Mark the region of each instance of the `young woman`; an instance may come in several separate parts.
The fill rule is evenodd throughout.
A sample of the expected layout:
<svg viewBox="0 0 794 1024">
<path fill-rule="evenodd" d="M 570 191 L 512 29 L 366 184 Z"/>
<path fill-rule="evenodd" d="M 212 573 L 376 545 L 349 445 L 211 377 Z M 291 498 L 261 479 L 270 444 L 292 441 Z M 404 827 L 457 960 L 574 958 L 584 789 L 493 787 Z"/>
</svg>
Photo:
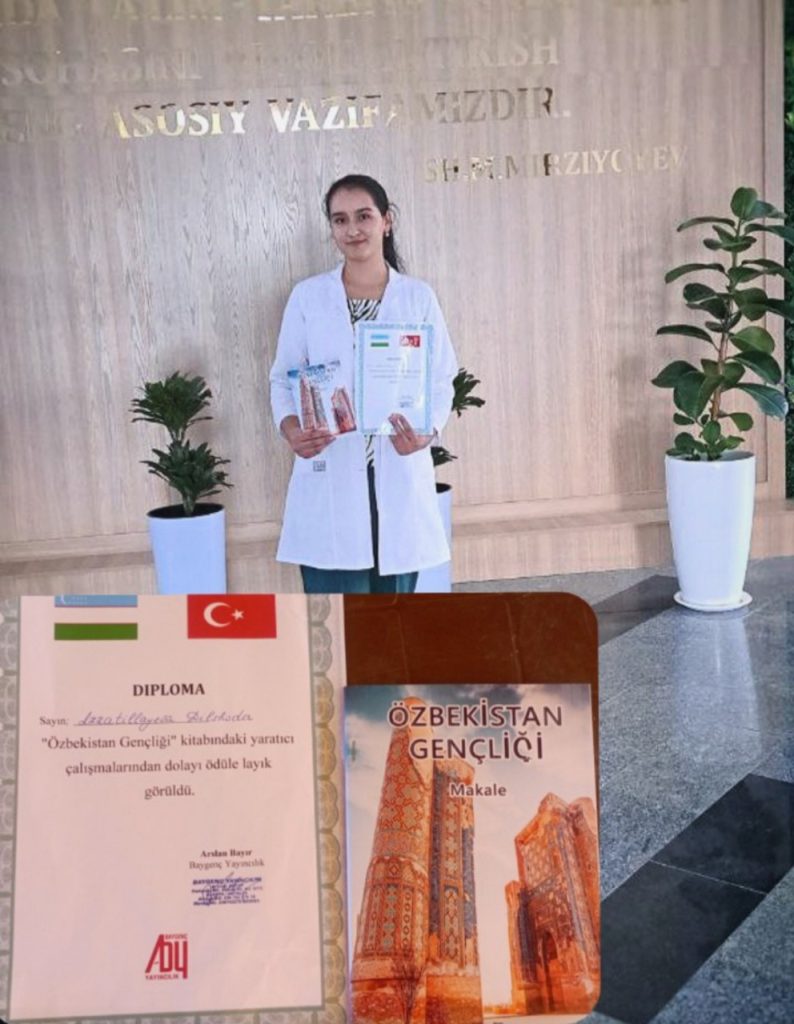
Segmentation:
<svg viewBox="0 0 794 1024">
<path fill-rule="evenodd" d="M 338 269 L 303 280 L 293 289 L 286 306 L 270 381 L 274 422 L 296 457 L 287 497 L 277 559 L 300 564 L 305 592 L 412 593 L 419 570 L 447 561 L 449 552 L 436 500 L 434 474 L 429 447 L 444 426 L 450 413 L 457 362 L 434 291 L 426 283 L 403 275 L 394 242 L 393 209 L 381 184 L 366 175 L 348 175 L 333 183 L 323 201 L 334 241 L 345 260 Z M 292 369 L 339 360 L 342 384 L 353 394 L 355 323 L 362 318 L 391 323 L 430 323 L 433 327 L 431 434 L 417 434 L 399 412 L 390 417 L 395 434 L 366 437 L 358 431 L 334 436 L 324 429 L 302 429 L 287 374 Z"/>
</svg>

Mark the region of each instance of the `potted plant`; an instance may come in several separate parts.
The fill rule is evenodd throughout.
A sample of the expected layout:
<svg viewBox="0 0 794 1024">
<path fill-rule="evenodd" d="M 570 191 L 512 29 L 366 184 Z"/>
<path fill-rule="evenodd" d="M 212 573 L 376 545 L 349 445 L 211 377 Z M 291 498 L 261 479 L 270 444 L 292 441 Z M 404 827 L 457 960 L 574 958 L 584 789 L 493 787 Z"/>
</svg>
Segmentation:
<svg viewBox="0 0 794 1024">
<path fill-rule="evenodd" d="M 464 368 L 460 368 L 453 381 L 453 391 L 452 410 L 459 418 L 466 409 L 480 407 L 485 404 L 485 400 L 472 393 L 481 382 Z M 440 565 L 421 571 L 417 582 L 416 593 L 451 592 L 451 562 L 448 561 Z M 448 541 L 451 545 L 451 516 L 452 500 L 451 485 L 436 481 L 436 490 L 440 509 Z M 430 447 L 434 469 L 457 459 L 447 448 L 440 445 Z"/>
<path fill-rule="evenodd" d="M 222 505 L 200 500 L 220 493 L 220 488 L 231 486 L 222 467 L 230 461 L 218 458 L 205 442 L 193 447 L 185 434 L 196 422 L 212 419 L 210 415 L 199 415 L 209 406 L 212 393 L 201 376 L 192 377 L 177 372 L 161 381 L 143 383 L 142 397 L 132 399 L 130 412 L 134 413 L 133 422 L 149 422 L 165 427 L 170 441 L 166 449 L 153 449 L 154 459 L 142 460 L 150 472 L 162 479 L 180 495 L 181 502 L 147 512 L 159 593 L 226 593 L 225 538 L 225 513 Z"/>
<path fill-rule="evenodd" d="M 739 450 L 754 422 L 749 412 L 733 410 L 726 401 L 729 392 L 752 397 L 761 414 L 783 420 L 788 406 L 781 384 L 781 369 L 773 354 L 775 344 L 772 335 L 757 322 L 769 314 L 794 319 L 794 305 L 769 297 L 760 283 L 766 275 L 779 275 L 792 282 L 794 274 L 773 260 L 746 255 L 766 232 L 794 241 L 794 228 L 764 222 L 785 217 L 748 186 L 736 189 L 729 204 L 733 216 L 699 216 L 679 224 L 679 232 L 695 225 L 710 224 L 714 234 L 702 242 L 709 251 L 721 254 L 719 261 L 683 264 L 666 273 L 667 284 L 692 273 L 708 272 L 711 284 L 690 280 L 682 290 L 687 307 L 706 318 L 703 325 L 675 324 L 660 327 L 656 334 L 685 336 L 704 343 L 708 350 L 698 366 L 684 359 L 668 363 L 651 383 L 672 390 L 675 423 L 682 428 L 665 458 L 668 507 L 675 563 L 680 587 L 675 600 L 688 607 L 709 612 L 740 607 L 752 600 L 743 590 L 750 545 L 755 483 L 755 455 Z"/>
</svg>

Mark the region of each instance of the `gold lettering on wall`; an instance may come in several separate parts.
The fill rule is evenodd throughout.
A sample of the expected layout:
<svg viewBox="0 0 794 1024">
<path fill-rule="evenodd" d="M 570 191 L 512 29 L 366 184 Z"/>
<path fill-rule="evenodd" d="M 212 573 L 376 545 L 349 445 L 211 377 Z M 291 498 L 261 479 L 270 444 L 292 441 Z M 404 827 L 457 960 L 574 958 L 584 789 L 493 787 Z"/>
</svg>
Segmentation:
<svg viewBox="0 0 794 1024">
<path fill-rule="evenodd" d="M 249 100 L 231 101 L 196 101 L 185 107 L 172 102 L 155 107 L 150 104 L 138 104 L 127 115 L 116 109 L 111 114 L 113 127 L 118 137 L 125 140 L 145 138 L 157 135 L 168 137 L 186 136 L 193 137 L 224 135 L 245 135 L 244 121 Z"/>
<path fill-rule="evenodd" d="M 428 157 L 424 163 L 424 181 L 428 184 L 488 181 L 505 181 L 515 178 L 524 178 L 656 172 L 677 170 L 685 161 L 686 147 L 669 144 L 649 147 L 626 147 L 557 152 L 535 152 L 527 154 L 485 155 L 472 155 L 464 157 Z"/>
<path fill-rule="evenodd" d="M 570 111 L 560 108 L 554 90 L 546 85 L 514 88 L 475 89 L 421 93 L 408 97 L 373 93 L 360 96 L 331 96 L 318 99 L 287 97 L 283 99 L 271 98 L 267 101 L 273 124 L 279 134 L 288 132 L 381 127 L 387 128 L 394 123 L 432 122 L 442 125 L 496 121 L 570 117 Z"/>
</svg>

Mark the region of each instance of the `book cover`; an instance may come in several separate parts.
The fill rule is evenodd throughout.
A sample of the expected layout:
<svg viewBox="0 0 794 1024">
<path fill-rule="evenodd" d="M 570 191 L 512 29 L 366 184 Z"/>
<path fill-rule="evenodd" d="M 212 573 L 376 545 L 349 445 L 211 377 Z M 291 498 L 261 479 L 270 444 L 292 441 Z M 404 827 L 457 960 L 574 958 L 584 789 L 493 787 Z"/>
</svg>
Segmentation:
<svg viewBox="0 0 794 1024">
<path fill-rule="evenodd" d="M 352 401 L 345 386 L 341 381 L 339 360 L 323 364 L 309 365 L 288 372 L 301 425 L 304 430 L 317 429 L 326 429 L 333 434 L 342 434 L 356 430 L 356 421 Z"/>
<path fill-rule="evenodd" d="M 345 689 L 345 761 L 348 823 L 350 1003 L 353 1024 L 477 1024 L 485 1020 L 576 1021 L 590 1011 L 598 998 L 600 980 L 598 851 L 595 771 L 590 692 L 588 685 L 491 685 L 358 686 Z"/>
</svg>

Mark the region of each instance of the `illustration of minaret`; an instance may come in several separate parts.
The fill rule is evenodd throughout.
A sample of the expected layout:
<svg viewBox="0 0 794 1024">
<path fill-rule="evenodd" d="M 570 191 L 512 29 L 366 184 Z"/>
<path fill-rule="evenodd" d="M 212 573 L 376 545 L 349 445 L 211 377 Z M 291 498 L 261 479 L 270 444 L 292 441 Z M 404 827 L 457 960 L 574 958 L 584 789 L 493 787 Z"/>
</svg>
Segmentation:
<svg viewBox="0 0 794 1024">
<path fill-rule="evenodd" d="M 473 784 L 475 771 L 467 762 L 457 759 L 437 761 L 434 774 L 430 858 L 430 896 L 428 958 L 426 980 L 426 1023 L 433 1024 L 473 1022 L 482 1020 L 482 1001 L 477 940 L 474 875 L 474 818 L 473 801 L 470 796 L 450 796 L 451 783 Z"/>
<path fill-rule="evenodd" d="M 508 915 L 513 1012 L 525 1014 L 588 1012 L 596 1003 L 600 982 L 599 919 L 596 817 L 592 801 L 585 797 L 568 804 L 550 792 L 544 797 L 535 816 L 515 838 L 519 880 L 509 882 L 505 890 Z"/>
<path fill-rule="evenodd" d="M 472 783 L 474 771 L 464 760 L 415 760 L 408 751 L 413 738 L 432 739 L 432 728 L 407 725 L 393 729 L 385 768 L 375 832 L 358 922 L 352 969 L 352 1019 L 355 1024 L 482 1024 L 482 1011 L 473 880 L 474 815 L 472 797 L 450 795 L 450 782 Z M 406 698 L 405 705 L 409 710 L 425 703 L 417 698 Z"/>
<path fill-rule="evenodd" d="M 336 387 L 332 394 L 331 404 L 339 433 L 345 433 L 355 430 L 355 417 L 351 402 L 347 390 L 343 387 Z"/>
<path fill-rule="evenodd" d="M 304 430 L 316 429 L 317 424 L 311 385 L 306 375 L 301 373 L 299 380 L 301 411 L 301 424 Z"/>
<path fill-rule="evenodd" d="M 328 424 L 323 405 L 322 397 L 320 389 L 315 385 L 311 385 L 311 394 L 315 424 L 317 428 L 327 428 Z"/>
</svg>

